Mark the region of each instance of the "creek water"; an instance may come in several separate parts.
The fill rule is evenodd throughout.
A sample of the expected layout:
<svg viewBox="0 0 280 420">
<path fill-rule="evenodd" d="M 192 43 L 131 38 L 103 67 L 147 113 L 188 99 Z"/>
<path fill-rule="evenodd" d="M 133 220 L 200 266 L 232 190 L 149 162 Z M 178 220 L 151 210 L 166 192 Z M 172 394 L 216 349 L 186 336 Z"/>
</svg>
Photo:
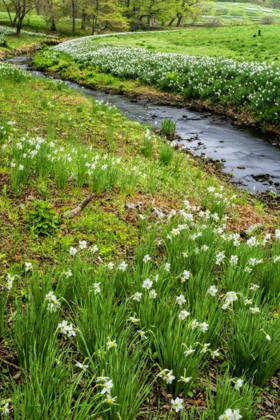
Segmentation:
<svg viewBox="0 0 280 420">
<path fill-rule="evenodd" d="M 111 94 L 86 88 L 74 82 L 65 81 L 71 88 L 97 100 L 102 100 L 115 106 L 126 116 L 131 120 L 150 125 L 154 129 L 159 128 L 165 118 L 170 118 L 177 123 L 176 132 L 180 138 L 179 143 L 184 145 L 194 154 L 201 156 L 206 156 L 214 160 L 221 160 L 224 164 L 224 172 L 233 174 L 232 181 L 238 183 L 239 187 L 254 192 L 259 192 L 267 190 L 271 190 L 280 195 L 280 148 L 277 144 L 278 137 L 244 126 L 239 126 L 232 120 L 208 113 L 195 111 L 190 109 L 163 105 L 147 100 L 134 100 L 119 94 Z M 43 72 L 34 71 L 30 65 L 30 58 L 24 57 L 14 57 L 6 60 L 29 72 L 35 77 L 46 77 Z"/>
</svg>

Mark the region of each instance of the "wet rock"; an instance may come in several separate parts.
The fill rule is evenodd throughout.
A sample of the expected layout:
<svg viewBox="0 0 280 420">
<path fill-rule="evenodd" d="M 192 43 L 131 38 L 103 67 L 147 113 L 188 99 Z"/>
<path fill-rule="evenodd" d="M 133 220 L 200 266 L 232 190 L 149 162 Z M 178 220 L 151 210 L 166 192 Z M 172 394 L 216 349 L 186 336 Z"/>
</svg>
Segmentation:
<svg viewBox="0 0 280 420">
<path fill-rule="evenodd" d="M 226 162 L 226 159 L 222 158 L 224 159 L 221 159 L 221 162 Z"/>
<path fill-rule="evenodd" d="M 224 143 L 224 141 L 219 141 L 220 143 Z"/>
<path fill-rule="evenodd" d="M 201 120 L 201 117 L 195 116 L 193 117 L 189 117 L 188 120 L 192 121 L 196 121 Z"/>
<path fill-rule="evenodd" d="M 243 166 L 238 166 L 237 169 L 243 170 L 247 169 Z"/>
<path fill-rule="evenodd" d="M 182 118 L 188 118 L 188 115 L 183 115 Z"/>
<path fill-rule="evenodd" d="M 268 181 L 270 177 L 269 174 L 261 174 L 255 175 L 253 174 L 252 176 L 255 180 L 259 182 L 263 182 Z"/>
<path fill-rule="evenodd" d="M 199 147 L 200 146 L 204 145 L 204 143 L 202 142 L 198 142 Z"/>
<path fill-rule="evenodd" d="M 139 101 L 136 99 L 131 99 L 130 102 L 133 103 L 137 103 Z"/>
<path fill-rule="evenodd" d="M 186 140 L 189 142 L 192 142 L 198 140 L 198 135 L 194 136 L 196 137 L 192 137 Z"/>
</svg>

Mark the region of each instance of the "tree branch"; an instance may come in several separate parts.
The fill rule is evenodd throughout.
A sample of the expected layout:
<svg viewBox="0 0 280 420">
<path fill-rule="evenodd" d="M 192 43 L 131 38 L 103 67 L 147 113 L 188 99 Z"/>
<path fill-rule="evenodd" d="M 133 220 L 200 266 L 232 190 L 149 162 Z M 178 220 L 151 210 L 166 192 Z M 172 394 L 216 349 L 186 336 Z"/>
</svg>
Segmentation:
<svg viewBox="0 0 280 420">
<path fill-rule="evenodd" d="M 94 198 L 95 194 L 93 192 L 92 194 L 84 199 L 78 206 L 71 210 L 65 211 L 67 212 L 62 213 L 62 217 L 67 218 L 72 218 L 76 217 L 78 213 L 82 211 L 90 202 Z"/>
</svg>

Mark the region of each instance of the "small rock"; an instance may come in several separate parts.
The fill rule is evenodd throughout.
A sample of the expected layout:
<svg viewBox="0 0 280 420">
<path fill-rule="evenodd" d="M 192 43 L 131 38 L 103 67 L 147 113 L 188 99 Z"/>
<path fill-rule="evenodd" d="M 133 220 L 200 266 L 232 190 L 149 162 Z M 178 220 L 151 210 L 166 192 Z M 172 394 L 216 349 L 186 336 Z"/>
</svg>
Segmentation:
<svg viewBox="0 0 280 420">
<path fill-rule="evenodd" d="M 238 166 L 237 169 L 243 170 L 247 169 L 243 166 Z"/>
<path fill-rule="evenodd" d="M 259 223 L 255 223 L 257 224 L 252 225 L 247 229 L 245 230 L 245 234 L 247 234 L 247 235 L 251 233 L 255 230 L 263 226 L 263 224 Z"/>
</svg>

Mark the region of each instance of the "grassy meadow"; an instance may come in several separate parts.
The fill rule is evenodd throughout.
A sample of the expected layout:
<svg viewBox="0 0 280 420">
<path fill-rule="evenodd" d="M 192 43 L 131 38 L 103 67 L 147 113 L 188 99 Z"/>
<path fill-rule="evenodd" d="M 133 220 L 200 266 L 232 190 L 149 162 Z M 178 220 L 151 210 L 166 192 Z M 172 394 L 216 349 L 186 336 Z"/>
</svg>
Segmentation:
<svg viewBox="0 0 280 420">
<path fill-rule="evenodd" d="M 57 35 L 63 37 L 69 37 L 90 35 L 91 32 L 90 29 L 81 30 L 79 27 L 81 23 L 81 19 L 76 19 L 76 31 L 73 35 L 72 28 L 72 20 L 68 17 L 64 17 L 59 19 L 57 23 L 57 32 L 52 32 L 50 29 L 50 25 L 43 15 L 37 15 L 36 12 L 32 11 L 26 17 L 23 22 L 23 30 L 31 31 L 37 33 L 43 33 Z M 0 25 L 10 26 L 10 22 L 8 14 L 3 7 L 0 10 Z M 11 13 L 12 18 L 15 16 Z"/>
<path fill-rule="evenodd" d="M 70 90 L 64 83 L 37 79 L 3 62 L 0 66 L 1 87 L 0 92 L 1 192 L 0 207 L 1 227 L 0 330 L 0 417 L 17 419 L 134 420 L 160 419 L 207 420 L 235 419 L 252 420 L 279 417 L 279 352 L 280 330 L 279 303 L 280 242 L 279 217 L 267 212 L 261 203 L 216 177 L 185 151 L 175 149 L 174 145 L 140 124 L 128 121 L 118 110 L 101 102 L 92 101 Z M 246 228 L 258 222 L 258 227 L 250 233 L 245 233 Z M 88 198 L 88 205 L 75 211 L 78 205 Z M 165 130 L 171 129 L 166 121 Z"/>
<path fill-rule="evenodd" d="M 201 25 L 213 25 L 213 23 L 225 25 L 243 25 L 258 24 L 266 22 L 275 23 L 279 23 L 280 15 L 280 11 L 277 9 L 272 9 L 252 3 L 232 2 L 206 2 L 202 7 L 202 13 L 197 23 Z"/>
<path fill-rule="evenodd" d="M 205 28 L 197 30 L 182 30 L 174 32 L 159 33 L 155 32 L 143 33 L 139 34 L 133 33 L 121 36 L 111 36 L 106 39 L 106 45 L 138 47 L 161 52 L 193 55 L 198 56 L 227 58 L 240 61 L 257 61 L 277 64 L 280 57 L 279 32 L 279 25 L 252 25 L 252 26 L 213 28 Z M 102 38 L 94 40 L 95 43 L 104 43 L 104 39 Z M 254 34 L 258 34 L 259 28 L 261 31 L 261 36 L 253 37 Z"/>
</svg>

